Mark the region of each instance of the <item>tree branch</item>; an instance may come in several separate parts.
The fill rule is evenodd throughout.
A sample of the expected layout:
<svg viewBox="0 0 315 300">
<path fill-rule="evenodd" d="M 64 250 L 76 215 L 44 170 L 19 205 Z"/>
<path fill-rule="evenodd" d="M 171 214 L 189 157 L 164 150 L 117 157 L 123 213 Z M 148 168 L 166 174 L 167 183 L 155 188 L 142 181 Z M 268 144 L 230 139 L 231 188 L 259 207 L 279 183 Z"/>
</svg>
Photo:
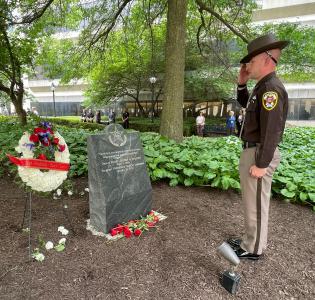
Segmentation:
<svg viewBox="0 0 315 300">
<path fill-rule="evenodd" d="M 53 2 L 55 0 L 48 0 L 42 7 L 39 11 L 36 11 L 31 15 L 24 16 L 20 22 L 9 22 L 9 25 L 26 24 L 30 24 L 41 17 Z"/>
<path fill-rule="evenodd" d="M 1 81 L 0 82 L 0 91 L 2 91 L 6 93 L 6 94 L 10 96 L 10 89 L 4 85 L 3 85 Z"/>
<path fill-rule="evenodd" d="M 201 11 L 205 10 L 206 11 L 210 13 L 210 14 L 214 16 L 220 21 L 227 27 L 237 36 L 241 38 L 245 43 L 248 43 L 248 41 L 237 29 L 232 26 L 224 19 L 217 13 L 211 8 L 207 6 L 200 0 L 195 0 Z"/>
<path fill-rule="evenodd" d="M 108 37 L 109 34 L 115 25 L 118 18 L 122 12 L 123 10 L 129 2 L 134 1 L 132 0 L 124 0 L 124 1 L 118 9 L 114 16 L 109 25 L 104 31 L 99 34 L 98 33 L 100 29 L 100 28 L 98 29 L 96 34 L 95 34 L 90 42 L 89 47 L 90 48 L 95 44 L 102 38 L 104 38 L 104 41 L 106 41 Z M 103 21 L 102 23 L 104 23 Z"/>
</svg>

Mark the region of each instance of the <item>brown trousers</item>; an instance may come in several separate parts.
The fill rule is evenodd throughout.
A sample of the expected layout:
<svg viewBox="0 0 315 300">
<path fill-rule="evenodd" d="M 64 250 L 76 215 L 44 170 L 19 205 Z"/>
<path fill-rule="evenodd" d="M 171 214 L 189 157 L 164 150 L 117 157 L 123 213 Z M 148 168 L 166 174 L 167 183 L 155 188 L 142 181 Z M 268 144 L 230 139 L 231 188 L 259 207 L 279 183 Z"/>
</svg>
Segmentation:
<svg viewBox="0 0 315 300">
<path fill-rule="evenodd" d="M 242 239 L 241 248 L 251 253 L 260 255 L 266 248 L 267 244 L 268 222 L 270 195 L 271 190 L 272 176 L 280 161 L 280 154 L 278 148 L 276 148 L 273 158 L 267 169 L 267 174 L 261 178 L 257 179 L 251 177 L 249 170 L 252 165 L 255 165 L 256 147 L 244 149 L 241 155 L 239 167 L 242 196 L 245 224 L 245 233 Z"/>
</svg>

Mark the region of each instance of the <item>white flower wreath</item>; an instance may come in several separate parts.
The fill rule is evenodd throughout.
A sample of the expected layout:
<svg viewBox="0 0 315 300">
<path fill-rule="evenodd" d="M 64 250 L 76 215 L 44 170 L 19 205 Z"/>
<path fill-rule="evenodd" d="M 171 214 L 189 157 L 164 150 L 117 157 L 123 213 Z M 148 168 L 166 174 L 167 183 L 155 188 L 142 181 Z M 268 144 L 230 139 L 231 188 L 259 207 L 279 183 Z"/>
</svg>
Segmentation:
<svg viewBox="0 0 315 300">
<path fill-rule="evenodd" d="M 18 166 L 18 172 L 23 182 L 24 182 L 34 190 L 44 192 L 50 191 L 54 190 L 59 187 L 62 183 L 67 177 L 68 171 L 62 171 L 52 170 L 42 171 L 36 168 L 29 168 Z M 26 158 L 30 159 L 34 157 L 34 153 L 29 146 L 32 142 L 30 142 L 30 134 L 27 132 L 25 132 L 19 141 L 19 145 L 14 149 L 18 152 L 22 154 L 22 158 Z M 54 156 L 56 162 L 70 163 L 70 154 L 67 146 L 62 136 L 58 132 L 54 132 L 54 136 L 59 139 L 60 144 L 65 145 L 64 151 L 55 151 Z"/>
</svg>

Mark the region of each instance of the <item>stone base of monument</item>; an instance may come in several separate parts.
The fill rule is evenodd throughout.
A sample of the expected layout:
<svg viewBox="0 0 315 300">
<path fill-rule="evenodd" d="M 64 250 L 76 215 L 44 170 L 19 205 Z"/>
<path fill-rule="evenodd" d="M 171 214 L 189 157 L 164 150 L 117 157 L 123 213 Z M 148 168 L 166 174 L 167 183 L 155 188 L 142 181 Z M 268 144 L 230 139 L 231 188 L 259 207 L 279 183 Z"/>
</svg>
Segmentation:
<svg viewBox="0 0 315 300">
<path fill-rule="evenodd" d="M 113 236 L 110 234 L 106 234 L 103 232 L 99 231 L 90 223 L 90 219 L 88 219 L 86 229 L 92 233 L 92 235 L 104 237 L 108 240 L 110 241 L 114 241 L 120 239 L 124 237 L 124 234 L 118 234 L 114 236 Z M 159 222 L 164 220 L 168 217 L 164 215 L 155 211 L 153 211 L 154 213 L 154 215 L 158 216 L 159 220 Z"/>
</svg>

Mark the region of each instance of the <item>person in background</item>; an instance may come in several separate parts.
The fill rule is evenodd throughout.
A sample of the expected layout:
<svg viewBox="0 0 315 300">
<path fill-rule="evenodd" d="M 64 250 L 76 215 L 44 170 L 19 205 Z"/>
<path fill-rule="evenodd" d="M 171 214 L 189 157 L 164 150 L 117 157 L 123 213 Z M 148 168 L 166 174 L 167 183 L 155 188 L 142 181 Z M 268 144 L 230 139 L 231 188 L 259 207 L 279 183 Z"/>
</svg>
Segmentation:
<svg viewBox="0 0 315 300">
<path fill-rule="evenodd" d="M 94 118 L 94 112 L 93 114 L 92 109 L 89 109 L 87 115 L 87 120 L 88 122 L 92 122 L 93 124 Z"/>
<path fill-rule="evenodd" d="M 240 135 L 243 142 L 243 150 L 241 154 L 239 165 L 240 178 L 245 225 L 245 233 L 242 238 L 234 238 L 227 241 L 232 245 L 237 256 L 244 259 L 258 260 L 267 247 L 268 220 L 272 178 L 273 174 L 280 162 L 280 155 L 278 147 L 284 131 L 288 110 L 288 95 L 283 84 L 276 75 L 276 68 L 281 55 L 281 50 L 288 45 L 290 41 L 279 41 L 273 34 L 269 33 L 253 40 L 247 45 L 248 54 L 240 61 L 241 65 L 238 78 L 237 100 L 246 110 Z M 256 81 L 253 91 L 249 94 L 247 83 L 250 79 Z M 270 252 L 270 256 L 279 254 L 275 250 L 274 254 Z"/>
<path fill-rule="evenodd" d="M 201 137 L 203 137 L 204 128 L 205 124 L 205 118 L 203 114 L 203 112 L 200 112 L 199 116 L 197 116 L 196 121 L 197 135 Z"/>
<path fill-rule="evenodd" d="M 124 113 L 122 115 L 123 127 L 124 129 L 128 129 L 129 127 L 129 113 L 127 109 L 125 109 Z"/>
<path fill-rule="evenodd" d="M 32 113 L 37 116 L 39 116 L 39 114 L 36 108 L 37 107 L 32 107 Z"/>
<path fill-rule="evenodd" d="M 87 114 L 85 109 L 83 109 L 81 115 L 81 122 L 86 122 L 87 120 Z"/>
<path fill-rule="evenodd" d="M 101 124 L 101 112 L 99 109 L 96 113 L 95 120 L 96 118 L 96 123 Z"/>
<path fill-rule="evenodd" d="M 244 115 L 243 109 L 242 108 L 239 112 L 239 114 L 236 119 L 236 123 L 237 133 L 238 137 L 240 135 L 241 129 L 243 123 Z"/>
<path fill-rule="evenodd" d="M 234 111 L 229 111 L 229 116 L 228 116 L 226 121 L 227 135 L 233 135 L 235 132 L 235 127 L 236 119 L 234 115 Z"/>
<path fill-rule="evenodd" d="M 114 123 L 115 123 L 115 119 L 116 115 L 114 111 L 111 111 L 109 115 L 109 124 Z"/>
</svg>

